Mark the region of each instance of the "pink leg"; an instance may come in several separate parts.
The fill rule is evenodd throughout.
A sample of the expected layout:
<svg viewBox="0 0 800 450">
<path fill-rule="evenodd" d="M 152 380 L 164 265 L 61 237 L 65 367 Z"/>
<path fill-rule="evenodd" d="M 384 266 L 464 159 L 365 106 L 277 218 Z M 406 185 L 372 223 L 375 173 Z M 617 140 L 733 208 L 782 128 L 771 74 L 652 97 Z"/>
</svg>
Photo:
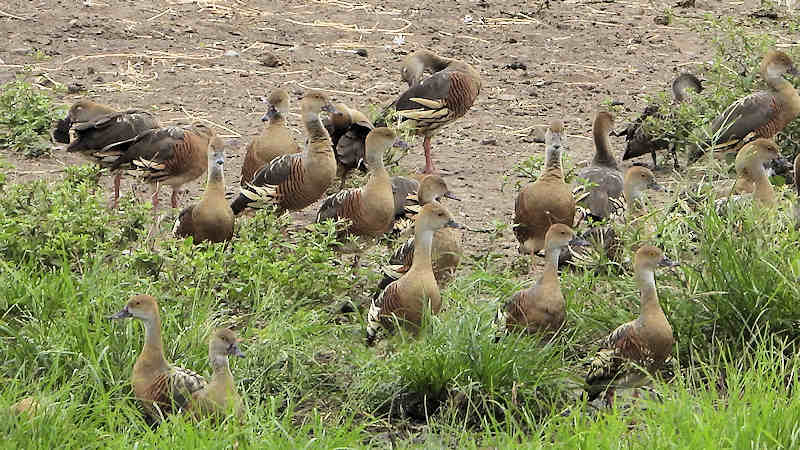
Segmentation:
<svg viewBox="0 0 800 450">
<path fill-rule="evenodd" d="M 171 199 L 171 204 L 172 208 L 177 208 L 178 206 L 178 191 L 179 189 L 177 187 L 173 187 Z"/>
<path fill-rule="evenodd" d="M 428 174 L 432 174 L 436 173 L 436 169 L 434 168 L 431 156 L 431 140 L 430 136 L 425 136 L 423 144 L 425 153 L 426 165 L 422 173 Z"/>
<path fill-rule="evenodd" d="M 606 402 L 609 408 L 613 408 L 614 398 L 615 392 L 614 388 L 609 387 L 606 392 Z"/>
<path fill-rule="evenodd" d="M 159 201 L 159 196 L 160 186 L 161 186 L 159 182 L 156 182 L 156 185 L 155 190 L 152 196 L 153 211 L 155 212 L 157 210 Z"/>
<path fill-rule="evenodd" d="M 118 204 L 118 200 L 120 193 L 121 177 L 121 173 L 116 173 L 114 177 L 114 182 L 113 180 L 114 188 L 114 195 L 112 205 L 112 209 L 117 209 Z"/>
</svg>

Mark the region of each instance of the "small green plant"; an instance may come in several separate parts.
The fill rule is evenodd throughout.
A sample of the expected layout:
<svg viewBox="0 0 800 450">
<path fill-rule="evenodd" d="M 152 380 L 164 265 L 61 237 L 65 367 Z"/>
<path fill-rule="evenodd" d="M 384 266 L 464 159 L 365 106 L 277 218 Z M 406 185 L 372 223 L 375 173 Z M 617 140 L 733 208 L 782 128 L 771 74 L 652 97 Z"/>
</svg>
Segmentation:
<svg viewBox="0 0 800 450">
<path fill-rule="evenodd" d="M 0 88 L 0 147 L 23 153 L 26 157 L 36 157 L 48 154 L 50 150 L 49 139 L 49 132 L 53 123 L 58 117 L 60 113 L 48 96 L 40 92 L 29 83 L 22 80 L 16 80 L 3 84 Z"/>
</svg>

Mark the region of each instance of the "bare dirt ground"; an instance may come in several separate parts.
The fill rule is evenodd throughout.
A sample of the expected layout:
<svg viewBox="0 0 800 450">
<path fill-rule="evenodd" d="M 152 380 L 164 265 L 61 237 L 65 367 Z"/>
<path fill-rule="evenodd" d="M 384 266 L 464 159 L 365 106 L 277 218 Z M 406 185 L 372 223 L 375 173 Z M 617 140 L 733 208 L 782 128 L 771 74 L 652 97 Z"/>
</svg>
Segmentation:
<svg viewBox="0 0 800 450">
<path fill-rule="evenodd" d="M 10 80 L 32 67 L 31 79 L 84 87 L 78 94 L 53 94 L 66 105 L 85 96 L 120 108 L 135 107 L 153 109 L 165 124 L 205 120 L 230 142 L 226 171 L 230 195 L 237 191 L 244 142 L 260 131 L 263 99 L 275 86 L 287 87 L 295 101 L 290 122 L 299 139 L 303 139 L 296 103 L 306 88 L 322 89 L 336 99 L 366 111 L 369 105 L 386 105 L 405 89 L 398 72 L 404 55 L 422 46 L 448 57 L 462 59 L 479 68 L 484 86 L 475 105 L 465 117 L 441 131 L 432 141 L 435 165 L 448 170 L 447 182 L 464 201 L 449 204 L 461 221 L 474 228 L 489 228 L 493 220 L 511 223 L 515 190 L 513 184 L 500 191 L 504 175 L 516 164 L 543 147 L 533 143 L 531 129 L 558 117 L 566 122 L 571 158 L 578 163 L 592 154 L 591 123 L 594 112 L 607 100 L 623 101 L 625 112 L 618 120 L 618 127 L 644 108 L 645 94 L 666 89 L 674 76 L 710 58 L 709 47 L 691 27 L 702 26 L 704 13 L 740 15 L 759 7 L 758 1 L 739 2 L 698 0 L 693 8 L 677 8 L 670 2 L 591 0 L 550 1 L 549 8 L 539 8 L 544 1 L 499 0 L 416 2 L 403 1 L 369 2 L 326 0 L 290 1 L 155 1 L 114 1 L 12 0 L 0 8 L 0 83 Z M 57 149 L 50 158 L 27 160 L 5 151 L 0 156 L 16 168 L 10 173 L 12 181 L 59 176 L 62 166 L 80 163 L 80 159 Z M 469 253 L 487 252 L 488 235 L 471 233 L 464 239 Z M 423 165 L 421 139 L 401 165 L 412 172 Z M 135 189 L 139 198 L 146 199 L 147 187 L 127 178 L 122 193 Z M 190 194 L 181 202 L 185 206 L 200 196 L 203 179 L 189 184 Z M 671 25 L 659 25 L 655 19 L 669 6 L 675 16 Z M 503 240 L 506 253 L 517 253 L 513 235 L 508 231 Z M 299 222 L 311 222 L 315 206 L 295 215 Z M 611 138 L 619 156 L 625 147 L 621 138 Z M 168 205 L 169 188 L 162 190 L 162 205 Z M 366 57 L 355 54 L 356 49 L 366 49 Z"/>
</svg>

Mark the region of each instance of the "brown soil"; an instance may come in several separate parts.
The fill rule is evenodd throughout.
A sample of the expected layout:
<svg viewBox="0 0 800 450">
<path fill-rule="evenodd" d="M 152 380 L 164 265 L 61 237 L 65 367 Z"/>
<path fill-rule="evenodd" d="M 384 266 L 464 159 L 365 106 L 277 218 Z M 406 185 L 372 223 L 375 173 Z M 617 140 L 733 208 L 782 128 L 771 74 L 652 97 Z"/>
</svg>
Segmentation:
<svg viewBox="0 0 800 450">
<path fill-rule="evenodd" d="M 461 221 L 473 228 L 490 228 L 492 221 L 511 222 L 516 191 L 512 185 L 500 190 L 504 175 L 517 163 L 543 147 L 532 142 L 532 127 L 545 125 L 555 117 L 566 121 L 571 158 L 577 163 L 590 157 L 593 147 L 590 137 L 592 115 L 606 100 L 624 101 L 626 117 L 618 117 L 618 126 L 643 109 L 645 94 L 665 89 L 677 72 L 691 70 L 710 58 L 709 47 L 689 28 L 702 24 L 704 14 L 740 14 L 755 9 L 759 2 L 697 1 L 695 8 L 674 8 L 671 25 L 659 25 L 664 6 L 644 1 L 581 0 L 551 1 L 548 8 L 539 8 L 544 1 L 496 0 L 420 2 L 396 1 L 369 3 L 328 0 L 288 1 L 89 1 L 81 2 L 12 0 L 0 9 L 0 83 L 13 78 L 30 64 L 34 72 L 64 85 L 82 85 L 86 90 L 75 94 L 54 94 L 64 105 L 86 96 L 121 108 L 136 107 L 153 109 L 166 124 L 208 119 L 229 142 L 228 189 L 231 195 L 237 191 L 243 144 L 260 129 L 264 98 L 275 86 L 287 87 L 296 103 L 306 88 L 324 89 L 335 99 L 366 110 L 369 105 L 386 105 L 404 89 L 398 73 L 404 55 L 423 46 L 448 57 L 463 59 L 479 68 L 484 86 L 474 107 L 465 117 L 441 131 L 432 141 L 435 165 L 449 171 L 448 184 L 464 201 L 449 204 Z M 59 176 L 61 167 L 82 162 L 76 157 L 56 149 L 52 157 L 28 161 L 5 151 L 0 156 L 15 167 L 10 176 L 16 181 Z M 487 252 L 488 234 L 470 233 L 465 240 L 470 254 Z M 412 172 L 423 165 L 421 139 L 401 165 Z M 505 253 L 516 254 L 516 242 L 508 231 L 502 240 Z M 203 179 L 190 184 L 188 204 L 199 196 Z M 295 215 L 300 222 L 312 221 L 315 206 Z M 289 118 L 299 140 L 303 137 L 296 112 Z M 618 155 L 625 146 L 621 138 L 611 138 Z M 141 199 L 146 199 L 147 185 L 135 185 Z M 134 179 L 124 181 L 123 194 L 134 188 Z M 162 205 L 168 205 L 169 189 L 162 189 Z M 365 49 L 367 56 L 358 56 L 356 49 Z"/>
</svg>

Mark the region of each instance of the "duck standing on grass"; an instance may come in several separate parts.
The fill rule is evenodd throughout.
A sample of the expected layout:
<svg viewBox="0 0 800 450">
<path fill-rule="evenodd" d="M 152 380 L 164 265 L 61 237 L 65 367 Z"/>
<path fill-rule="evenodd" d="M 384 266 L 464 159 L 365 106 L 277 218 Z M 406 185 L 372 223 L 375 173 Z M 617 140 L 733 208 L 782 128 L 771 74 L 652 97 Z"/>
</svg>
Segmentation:
<svg viewBox="0 0 800 450">
<path fill-rule="evenodd" d="M 648 373 L 661 367 L 671 352 L 674 343 L 673 330 L 659 303 L 655 282 L 655 271 L 657 267 L 673 267 L 679 264 L 665 257 L 659 248 L 651 246 L 643 246 L 636 253 L 634 260 L 635 278 L 640 291 L 641 304 L 639 317 L 618 327 L 604 340 L 604 347 L 599 350 L 591 362 L 586 381 L 589 402 L 595 399 L 605 391 L 608 407 L 613 406 L 614 393 L 617 388 L 635 388 L 646 384 L 647 375 L 634 366 L 643 367 Z"/>
</svg>

